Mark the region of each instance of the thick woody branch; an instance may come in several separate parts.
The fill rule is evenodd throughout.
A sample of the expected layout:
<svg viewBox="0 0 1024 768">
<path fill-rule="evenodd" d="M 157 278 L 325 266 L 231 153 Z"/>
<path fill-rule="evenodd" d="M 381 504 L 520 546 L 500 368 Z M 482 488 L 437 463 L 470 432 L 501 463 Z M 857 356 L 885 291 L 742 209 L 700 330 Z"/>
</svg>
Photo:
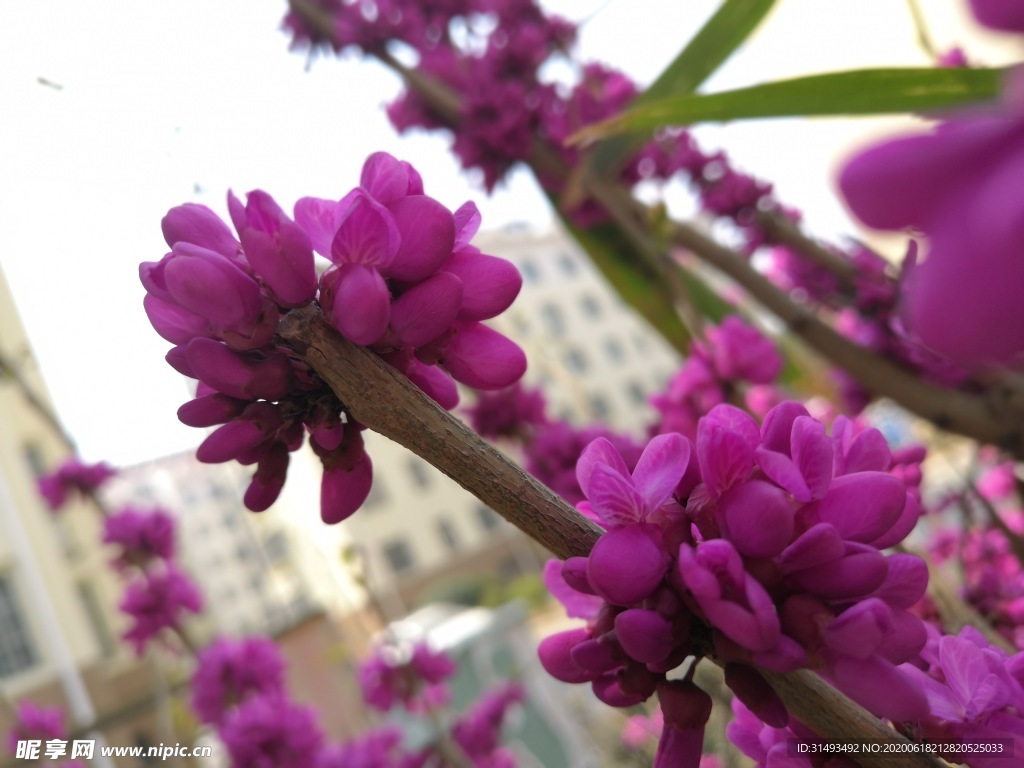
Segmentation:
<svg viewBox="0 0 1024 768">
<path fill-rule="evenodd" d="M 671 240 L 675 246 L 686 248 L 702 260 L 729 276 L 813 349 L 849 373 L 874 396 L 887 397 L 943 428 L 1000 447 L 1024 460 L 1024 414 L 1013 387 L 991 386 L 979 395 L 938 387 L 917 377 L 915 373 L 847 339 L 817 317 L 809 308 L 797 304 L 752 267 L 745 257 L 681 223 L 671 222 Z M 647 208 L 633 198 L 629 191 L 614 181 L 583 170 L 572 173 L 572 182 L 599 201 L 626 235 L 635 243 L 638 254 L 656 274 L 673 275 L 670 253 L 665 246 L 654 241 L 646 230 Z M 439 117 L 453 127 L 459 125 L 459 95 L 443 83 L 404 66 L 386 52 L 375 52 L 376 57 L 403 76 L 409 86 L 429 103 Z M 845 281 L 856 275 L 847 264 L 782 221 L 768 221 L 771 235 L 792 246 Z M 559 157 L 540 141 L 535 141 L 527 163 L 536 171 L 569 180 L 571 176 Z M 329 17 L 311 0 L 290 0 L 291 7 L 328 40 L 334 33 Z M 690 316 L 688 324 L 695 329 L 700 327 Z M 666 279 L 666 284 L 678 288 L 678 283 Z"/>
<path fill-rule="evenodd" d="M 399 443 L 435 466 L 560 558 L 588 555 L 601 533 L 597 527 L 430 399 L 406 378 L 369 351 L 344 339 L 327 324 L 318 309 L 312 307 L 287 314 L 277 333 L 331 387 L 355 420 Z M 764 673 L 793 715 L 823 738 L 837 741 L 860 740 L 899 742 L 905 739 L 806 669 L 785 675 Z M 883 755 L 859 756 L 859 763 L 867 768 L 940 768 L 944 763 L 922 756 L 907 757 L 904 752 L 896 757 Z"/>
<path fill-rule="evenodd" d="M 562 559 L 588 552 L 601 533 L 598 528 L 439 406 L 401 374 L 372 353 L 344 339 L 329 327 L 317 310 L 309 309 L 287 314 L 278 333 L 334 391 L 354 419 L 415 452 Z"/>
</svg>

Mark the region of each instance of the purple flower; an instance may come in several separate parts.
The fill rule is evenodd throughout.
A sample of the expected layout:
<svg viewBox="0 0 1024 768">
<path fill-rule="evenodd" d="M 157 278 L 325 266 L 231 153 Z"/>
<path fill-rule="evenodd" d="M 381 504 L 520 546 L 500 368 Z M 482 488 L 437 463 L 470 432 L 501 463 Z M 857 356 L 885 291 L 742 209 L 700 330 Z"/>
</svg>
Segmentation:
<svg viewBox="0 0 1024 768">
<path fill-rule="evenodd" d="M 671 380 L 665 392 L 652 398 L 652 405 L 661 412 L 662 420 L 657 429 L 660 433 L 679 432 L 692 438 L 696 436 L 697 423 L 702 417 L 727 400 L 728 394 L 740 383 L 769 384 L 779 375 L 783 361 L 772 343 L 757 330 L 737 317 L 729 316 L 718 326 L 709 326 L 706 331 L 707 341 L 692 344 L 690 356 L 683 367 Z"/>
<path fill-rule="evenodd" d="M 15 753 L 19 741 L 30 740 L 66 739 L 67 733 L 64 723 L 64 711 L 59 707 L 48 708 L 39 706 L 30 701 L 23 701 L 18 703 L 15 711 L 16 721 L 8 734 L 8 746 L 11 753 Z"/>
<path fill-rule="evenodd" d="M 983 25 L 999 30 L 1020 33 L 1024 32 L 1024 11 L 1019 4 L 1013 0 L 970 0 L 970 5 L 976 19 Z"/>
<path fill-rule="evenodd" d="M 131 565 L 140 566 L 153 559 L 166 560 L 173 558 L 175 550 L 175 519 L 160 509 L 144 511 L 128 507 L 104 518 L 103 543 L 118 545 L 121 549 L 116 562 L 121 568 Z"/>
<path fill-rule="evenodd" d="M 1022 237 L 1020 198 L 1012 193 L 1024 163 L 1024 120 L 1016 113 L 1008 109 L 998 112 L 965 115 L 942 123 L 929 133 L 903 137 L 869 148 L 848 162 L 840 177 L 840 188 L 853 211 L 865 224 L 880 229 L 918 228 L 928 237 L 929 251 L 923 263 L 907 265 L 903 280 L 904 314 L 909 330 L 929 347 L 952 360 L 964 364 L 1000 363 L 1019 366 L 1024 348 L 1024 311 L 1017 299 L 1024 281 L 1024 269 L 1015 245 Z"/>
<path fill-rule="evenodd" d="M 309 708 L 296 705 L 280 695 L 270 694 L 248 699 L 229 714 L 220 729 L 219 734 L 231 758 L 232 768 L 309 768 L 314 765 L 322 742 L 322 736 L 316 723 L 314 712 Z"/>
<path fill-rule="evenodd" d="M 341 744 L 325 747 L 318 756 L 314 768 L 397 768 L 400 757 L 399 747 L 402 741 L 402 732 L 397 728 L 390 725 L 367 732 L 357 738 Z"/>
<path fill-rule="evenodd" d="M 232 220 L 239 235 L 246 258 L 267 288 L 272 299 L 281 307 L 302 307 L 313 299 L 317 286 L 317 280 L 313 254 L 309 238 L 303 230 L 287 217 L 281 208 L 264 192 L 258 190 L 249 193 L 244 207 L 233 194 L 229 194 L 228 202 Z"/>
<path fill-rule="evenodd" d="M 643 447 L 630 437 L 614 433 L 604 427 L 596 426 L 579 429 L 564 421 L 555 421 L 540 426 L 525 447 L 526 467 L 529 472 L 571 504 L 575 504 L 585 499 L 577 478 L 576 465 L 582 453 L 589 444 L 600 437 L 608 440 L 623 459 L 630 471 L 636 465 Z"/>
<path fill-rule="evenodd" d="M 475 405 L 466 410 L 474 431 L 488 439 L 520 437 L 527 438 L 532 429 L 547 422 L 545 413 L 546 403 L 542 392 L 538 389 L 527 389 L 518 384 L 505 389 L 491 392 L 479 392 Z"/>
<path fill-rule="evenodd" d="M 704 731 L 712 709 L 712 701 L 710 696 L 691 682 L 685 681 L 666 681 L 659 684 L 657 689 L 664 723 L 652 768 L 700 768 Z"/>
<path fill-rule="evenodd" d="M 284 694 L 284 678 L 285 664 L 273 642 L 265 637 L 250 637 L 239 640 L 224 638 L 218 639 L 199 652 L 196 668 L 192 678 L 192 707 L 202 723 L 219 724 L 236 707 L 250 698 L 273 694 Z"/>
<path fill-rule="evenodd" d="M 37 488 L 53 512 L 59 511 L 67 502 L 70 496 L 89 497 L 95 493 L 101 485 L 116 474 L 115 470 L 105 463 L 85 464 L 74 456 L 63 462 L 55 472 L 39 477 Z"/>
<path fill-rule="evenodd" d="M 779 619 L 772 600 L 761 584 L 746 572 L 741 557 L 727 540 L 713 540 L 701 544 L 695 549 L 684 544 L 679 551 L 679 575 L 712 625 L 736 643 L 752 651 L 770 651 L 778 644 L 780 635 Z"/>
<path fill-rule="evenodd" d="M 364 698 L 369 705 L 382 711 L 387 711 L 397 704 L 411 711 L 420 711 L 438 706 L 447 701 L 447 689 L 443 682 L 455 672 L 453 661 L 443 653 L 433 651 L 424 643 L 419 643 L 411 648 L 387 645 L 379 646 L 359 668 L 359 679 Z"/>
<path fill-rule="evenodd" d="M 132 619 L 132 626 L 124 633 L 124 639 L 133 645 L 137 654 L 141 655 L 147 646 L 161 631 L 179 626 L 185 612 L 198 613 L 202 608 L 202 596 L 194 583 L 171 563 L 166 563 L 163 568 L 149 570 L 128 585 L 119 608 Z"/>
<path fill-rule="evenodd" d="M 905 663 L 900 669 L 927 698 L 928 716 L 920 723 L 924 737 L 939 742 L 1004 739 L 1010 742 L 1003 755 L 976 761 L 978 765 L 991 765 L 997 768 L 1009 768 L 1019 762 L 1018 750 L 1024 747 L 1024 720 L 1021 716 L 1024 703 L 1024 689 L 1020 672 L 1022 659 L 1021 653 L 1011 657 L 989 643 L 975 630 L 966 627 L 958 636 L 939 636 L 933 629 L 929 641 L 921 655 L 925 668 Z"/>
<path fill-rule="evenodd" d="M 485 692 L 478 701 L 452 725 L 452 737 L 466 755 L 476 764 L 491 758 L 494 753 L 499 751 L 502 725 L 510 708 L 523 701 L 525 693 L 523 687 L 518 683 L 508 683 Z"/>
<path fill-rule="evenodd" d="M 527 364 L 521 348 L 480 322 L 504 312 L 520 290 L 521 278 L 509 262 L 481 253 L 469 243 L 481 220 L 475 206 L 467 204 L 454 213 L 424 194 L 422 179 L 411 165 L 377 152 L 364 163 L 360 186 L 338 201 L 304 197 L 297 203 L 293 222 L 266 192 L 250 191 L 245 204 L 229 194 L 228 208 L 241 243 L 210 209 L 190 204 L 170 210 L 162 225 L 171 253 L 139 267 L 147 295 L 143 303 L 154 328 L 175 346 L 166 359 L 180 373 L 199 380 L 196 399 L 178 409 L 179 420 L 194 427 L 218 427 L 204 441 L 196 455 L 203 462 L 235 461 L 257 466 L 243 500 L 251 511 L 264 511 L 276 501 L 285 483 L 291 452 L 301 447 L 306 434 L 324 469 L 321 485 L 321 518 L 334 524 L 353 514 L 370 494 L 373 466 L 363 447 L 360 425 L 324 382 L 275 337 L 282 316 L 317 300 L 326 317 L 343 336 L 372 350 L 447 409 L 459 402 L 455 381 L 480 389 L 500 389 L 519 380 Z M 381 14 L 406 13 L 412 27 L 419 10 L 376 3 Z M 63 499 L 64 485 L 48 479 L 40 487 L 55 503 Z M 317 281 L 313 257 L 315 250 L 333 263 Z M 398 30 L 389 23 L 381 29 L 391 35 Z M 354 5 L 339 13 L 357 12 Z"/>
<path fill-rule="evenodd" d="M 577 466 L 577 478 L 589 505 L 589 514 L 609 529 L 630 525 L 644 521 L 672 499 L 673 492 L 682 479 L 690 460 L 690 443 L 679 434 L 668 434 L 654 438 L 643 451 L 631 474 L 621 455 L 607 439 L 599 438 L 591 443 L 580 457 Z"/>
</svg>

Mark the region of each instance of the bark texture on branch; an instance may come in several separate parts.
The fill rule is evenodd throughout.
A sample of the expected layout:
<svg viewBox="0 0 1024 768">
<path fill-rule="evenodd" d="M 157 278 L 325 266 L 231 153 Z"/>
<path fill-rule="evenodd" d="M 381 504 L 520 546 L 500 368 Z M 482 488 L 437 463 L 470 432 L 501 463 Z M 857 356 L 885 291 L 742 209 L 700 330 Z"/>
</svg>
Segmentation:
<svg viewBox="0 0 1024 768">
<path fill-rule="evenodd" d="M 602 531 L 428 397 L 411 382 L 371 352 L 344 339 L 329 326 L 316 307 L 290 312 L 279 327 L 278 336 L 320 375 L 359 422 L 405 446 L 453 479 L 561 559 L 588 555 Z M 808 670 L 785 674 L 764 673 L 791 713 L 821 737 L 835 741 L 858 740 L 905 743 L 905 739 Z M 858 762 L 866 768 L 940 768 L 946 764 L 931 757 L 882 754 L 858 757 Z"/>
<path fill-rule="evenodd" d="M 345 405 L 347 411 L 359 422 L 408 448 L 446 474 L 561 559 L 588 553 L 601 531 L 533 477 L 529 475 L 434 402 L 404 376 L 369 351 L 342 338 L 323 319 L 318 310 L 311 308 L 287 314 L 278 333 L 319 374 Z"/>
</svg>

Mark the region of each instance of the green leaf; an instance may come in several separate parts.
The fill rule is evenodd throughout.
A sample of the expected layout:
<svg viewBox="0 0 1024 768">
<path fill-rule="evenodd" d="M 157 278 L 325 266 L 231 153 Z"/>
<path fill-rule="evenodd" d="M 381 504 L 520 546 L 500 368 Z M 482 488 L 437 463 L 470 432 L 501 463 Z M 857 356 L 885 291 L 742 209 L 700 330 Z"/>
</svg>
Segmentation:
<svg viewBox="0 0 1024 768">
<path fill-rule="evenodd" d="M 775 4 L 775 0 L 725 0 L 717 11 L 649 88 L 634 101 L 634 108 L 650 104 L 680 94 L 687 94 L 696 90 L 749 36 Z M 610 172 L 641 143 L 634 139 L 611 139 L 596 149 L 591 160 L 591 167 L 600 174 Z"/>
<path fill-rule="evenodd" d="M 645 104 L 675 95 L 694 92 L 714 71 L 718 69 L 749 36 L 775 4 L 775 0 L 726 0 L 714 15 L 679 54 L 673 62 L 637 100 L 637 104 Z"/>
<path fill-rule="evenodd" d="M 673 297 L 663 278 L 653 273 L 635 252 L 633 244 L 615 223 L 600 224 L 584 229 L 575 226 L 560 212 L 557 199 L 549 194 L 553 206 L 567 230 L 582 246 L 598 269 L 617 291 L 624 302 L 641 314 L 662 337 L 681 354 L 688 354 L 691 336 L 676 310 Z M 688 296 L 698 314 L 716 323 L 735 310 L 696 275 L 684 272 L 682 278 Z"/>
<path fill-rule="evenodd" d="M 633 108 L 611 120 L 586 128 L 577 135 L 576 140 L 594 139 L 622 133 L 647 132 L 660 126 L 755 118 L 794 116 L 863 115 L 937 110 L 992 99 L 998 96 L 1004 69 L 932 68 L 890 68 L 858 70 L 809 76 L 708 95 L 681 95 Z"/>
<path fill-rule="evenodd" d="M 662 337 L 682 355 L 687 354 L 692 337 L 676 312 L 671 297 L 663 282 L 652 276 L 640 261 L 629 257 L 631 246 L 619 229 L 614 224 L 604 224 L 585 229 L 577 228 L 559 212 L 563 224 L 589 255 L 593 263 L 619 294 L 623 301 L 641 314 Z M 557 200 L 552 203 L 557 209 Z"/>
</svg>

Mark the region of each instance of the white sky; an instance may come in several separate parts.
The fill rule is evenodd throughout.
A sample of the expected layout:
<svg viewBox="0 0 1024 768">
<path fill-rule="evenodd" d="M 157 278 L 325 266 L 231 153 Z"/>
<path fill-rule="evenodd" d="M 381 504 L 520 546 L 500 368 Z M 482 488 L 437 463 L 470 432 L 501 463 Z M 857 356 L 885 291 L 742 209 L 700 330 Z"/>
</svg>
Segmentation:
<svg viewBox="0 0 1024 768">
<path fill-rule="evenodd" d="M 0 261 L 58 409 L 86 459 L 129 464 L 197 445 L 202 432 L 179 425 L 173 412 L 188 397 L 184 380 L 162 361 L 168 345 L 147 325 L 137 273 L 138 262 L 159 259 L 165 251 L 158 222 L 169 207 L 188 201 L 203 202 L 223 214 L 225 190 L 266 189 L 288 210 L 300 196 L 339 197 L 356 185 L 363 158 L 384 149 L 416 165 L 429 192 L 453 208 L 470 197 L 482 208 L 485 228 L 523 219 L 542 225 L 551 218 L 528 176 L 521 172 L 491 199 L 464 179 L 441 137 L 396 137 L 380 107 L 399 93 L 399 81 L 380 66 L 356 60 L 317 59 L 308 69 L 304 55 L 289 52 L 279 26 L 284 0 L 6 0 L 0 46 Z M 824 70 L 887 65 L 924 65 L 905 4 L 899 0 L 783 0 L 763 28 L 708 85 L 712 91 Z M 702 128 L 707 146 L 725 146 L 741 167 L 774 181 L 782 199 L 804 209 L 811 226 L 831 236 L 849 227 L 829 188 L 837 150 L 878 134 L 885 121 L 785 121 Z M 710 0 L 559 0 L 545 5 L 574 20 L 590 17 L 581 34 L 581 55 L 616 65 L 644 84 L 654 78 L 718 4 Z M 921 0 L 940 50 L 973 38 L 958 0 Z M 986 64 L 1009 60 L 976 43 L 967 52 Z"/>
</svg>

